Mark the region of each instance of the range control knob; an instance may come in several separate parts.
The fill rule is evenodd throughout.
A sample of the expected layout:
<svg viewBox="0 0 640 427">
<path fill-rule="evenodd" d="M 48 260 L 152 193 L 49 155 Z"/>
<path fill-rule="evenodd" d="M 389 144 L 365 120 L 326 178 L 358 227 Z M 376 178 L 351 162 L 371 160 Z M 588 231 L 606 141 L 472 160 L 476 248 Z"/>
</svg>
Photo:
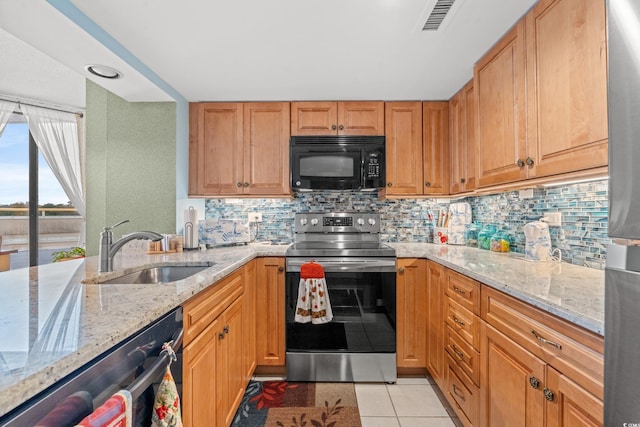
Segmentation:
<svg viewBox="0 0 640 427">
<path fill-rule="evenodd" d="M 312 226 L 316 226 L 318 223 L 318 219 L 316 218 L 312 218 L 311 220 L 311 224 Z"/>
<path fill-rule="evenodd" d="M 364 226 L 365 222 L 364 218 L 358 218 L 357 220 L 357 224 L 362 226 L 363 224 Z"/>
<path fill-rule="evenodd" d="M 369 218 L 368 220 L 368 224 L 372 226 L 376 224 L 376 220 L 373 218 Z"/>
<path fill-rule="evenodd" d="M 301 218 L 300 220 L 300 224 L 303 226 L 305 226 L 307 223 L 307 219 L 305 218 Z"/>
</svg>

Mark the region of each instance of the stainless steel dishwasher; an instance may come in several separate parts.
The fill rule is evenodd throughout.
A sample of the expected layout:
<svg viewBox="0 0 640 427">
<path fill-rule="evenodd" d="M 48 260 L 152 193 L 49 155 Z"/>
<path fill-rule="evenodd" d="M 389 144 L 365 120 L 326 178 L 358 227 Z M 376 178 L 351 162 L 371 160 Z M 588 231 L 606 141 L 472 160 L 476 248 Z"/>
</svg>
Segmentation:
<svg viewBox="0 0 640 427">
<path fill-rule="evenodd" d="M 90 412 L 102 404 L 114 393 L 122 389 L 127 389 L 132 394 L 134 405 L 134 425 L 150 425 L 154 394 L 153 385 L 161 382 L 170 358 L 168 352 L 162 350 L 163 344 L 173 340 L 172 347 L 179 358 L 172 363 L 172 371 L 180 392 L 182 366 L 181 362 L 182 326 L 182 308 L 177 308 L 108 351 L 93 360 L 0 418 L 0 427 L 26 427 L 35 425 L 54 410 L 61 401 L 73 395 L 82 395 L 87 401 L 87 408 L 82 408 Z M 87 415 L 80 413 L 76 414 L 66 414 L 69 422 L 55 427 L 64 427 L 74 425 Z"/>
</svg>

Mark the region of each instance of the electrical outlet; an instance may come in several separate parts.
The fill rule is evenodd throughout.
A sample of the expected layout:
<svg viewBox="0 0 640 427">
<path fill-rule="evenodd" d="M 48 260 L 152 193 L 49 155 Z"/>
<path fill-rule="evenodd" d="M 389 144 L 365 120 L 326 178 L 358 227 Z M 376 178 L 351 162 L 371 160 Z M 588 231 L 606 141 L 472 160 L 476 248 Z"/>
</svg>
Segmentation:
<svg viewBox="0 0 640 427">
<path fill-rule="evenodd" d="M 262 213 L 260 212 L 252 212 L 248 213 L 248 220 L 249 222 L 258 223 L 262 222 Z"/>
<path fill-rule="evenodd" d="M 561 226 L 562 224 L 562 216 L 561 212 L 545 212 L 542 220 L 547 223 L 548 223 L 549 226 Z"/>
</svg>

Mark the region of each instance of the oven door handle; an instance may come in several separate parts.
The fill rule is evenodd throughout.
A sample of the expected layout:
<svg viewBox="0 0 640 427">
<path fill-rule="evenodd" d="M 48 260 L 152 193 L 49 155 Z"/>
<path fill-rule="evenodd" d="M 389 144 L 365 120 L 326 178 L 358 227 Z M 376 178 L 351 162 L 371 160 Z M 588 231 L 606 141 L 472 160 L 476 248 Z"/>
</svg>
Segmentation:
<svg viewBox="0 0 640 427">
<path fill-rule="evenodd" d="M 305 258 L 300 259 L 296 258 L 286 258 L 286 272 L 290 273 L 300 272 L 300 266 L 313 260 L 322 266 L 326 272 L 395 272 L 396 268 L 396 259 L 393 257 L 388 257 L 384 258 L 332 258 L 328 259 L 318 258 L 317 259 Z"/>
</svg>

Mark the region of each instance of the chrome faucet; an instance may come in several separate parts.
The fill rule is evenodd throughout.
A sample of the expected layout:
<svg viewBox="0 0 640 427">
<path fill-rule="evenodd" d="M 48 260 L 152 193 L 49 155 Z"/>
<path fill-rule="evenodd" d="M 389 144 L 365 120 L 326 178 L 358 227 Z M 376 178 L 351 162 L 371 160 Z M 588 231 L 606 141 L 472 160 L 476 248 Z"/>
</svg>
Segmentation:
<svg viewBox="0 0 640 427">
<path fill-rule="evenodd" d="M 140 231 L 129 234 L 122 237 L 114 243 L 113 238 L 112 229 L 130 221 L 128 220 L 124 220 L 110 227 L 104 227 L 100 234 L 99 257 L 99 272 L 108 272 L 113 271 L 113 259 L 118 250 L 119 250 L 129 241 L 137 239 L 147 239 L 153 241 L 161 240 L 163 236 L 155 232 L 149 231 Z"/>
</svg>

